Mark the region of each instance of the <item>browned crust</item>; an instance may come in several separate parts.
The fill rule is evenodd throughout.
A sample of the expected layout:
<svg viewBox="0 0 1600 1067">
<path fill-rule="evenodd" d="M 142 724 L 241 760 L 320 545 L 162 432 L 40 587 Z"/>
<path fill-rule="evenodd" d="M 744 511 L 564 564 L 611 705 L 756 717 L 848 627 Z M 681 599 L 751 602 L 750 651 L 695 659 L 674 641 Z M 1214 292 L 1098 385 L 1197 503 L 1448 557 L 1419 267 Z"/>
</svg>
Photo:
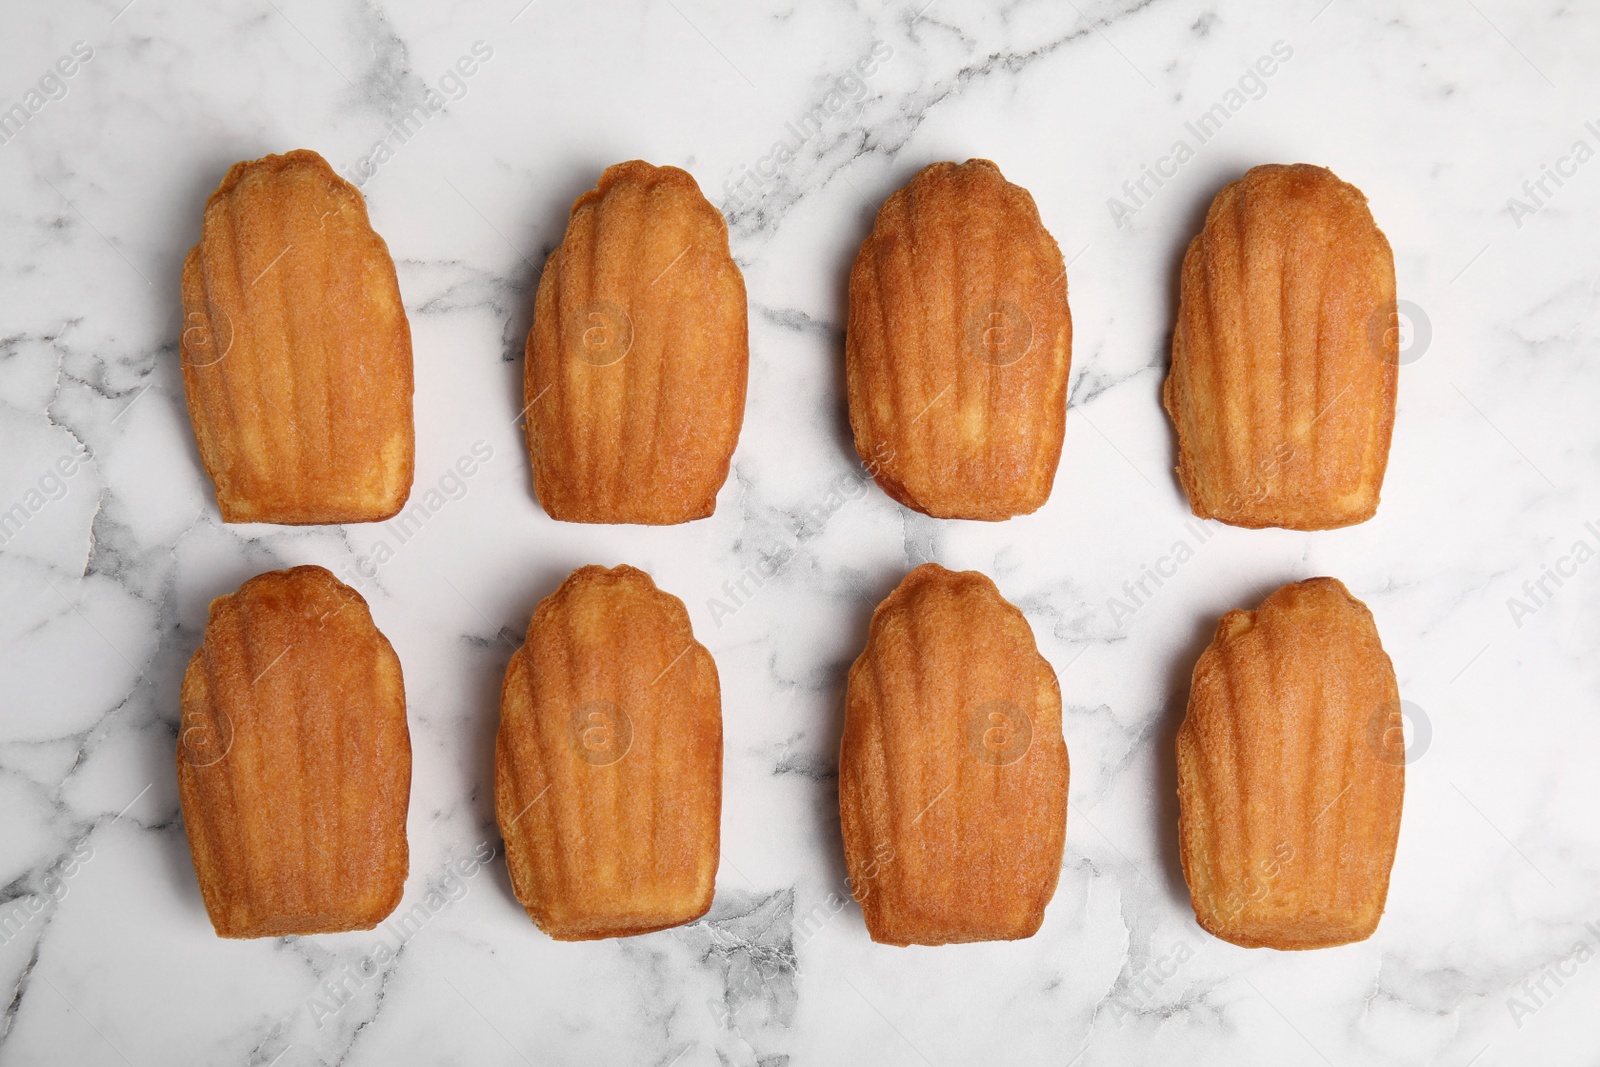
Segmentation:
<svg viewBox="0 0 1600 1067">
<path fill-rule="evenodd" d="M 525 392 L 528 444 L 537 496 L 548 514 L 561 521 L 669 525 L 711 516 L 742 427 L 748 374 L 748 332 L 745 284 L 729 250 L 726 222 L 686 171 L 635 160 L 608 167 L 596 186 L 576 199 L 562 245 L 548 258 L 536 294 L 534 322 L 526 343 Z"/>
<path fill-rule="evenodd" d="M 411 759 L 401 667 L 392 647 L 376 628 L 363 598 L 320 566 L 262 573 L 211 603 L 204 640 L 193 656 L 183 679 L 177 765 L 179 795 L 201 894 L 218 936 L 244 938 L 371 929 L 394 910 L 408 871 L 406 828 Z"/>
<path fill-rule="evenodd" d="M 850 420 L 858 454 L 885 492 L 904 505 L 935 517 L 997 521 L 1036 510 L 1048 499 L 1061 452 L 1071 351 L 1071 324 L 1063 259 L 1028 190 L 1007 181 L 990 160 L 930 164 L 885 202 L 851 269 L 846 355 Z"/>
<path fill-rule="evenodd" d="M 413 380 L 410 333 L 387 245 L 371 228 L 363 197 L 314 151 L 300 150 L 235 164 L 207 202 L 201 239 L 185 259 L 181 284 L 184 321 L 179 348 L 187 403 L 202 463 L 214 484 L 223 521 L 304 524 L 379 521 L 397 514 L 409 495 L 414 473 Z"/>
<path fill-rule="evenodd" d="M 722 761 L 720 691 L 714 659 L 695 639 L 683 601 L 658 589 L 648 574 L 633 567 L 578 569 L 534 611 L 524 646 L 511 659 L 502 690 L 502 717 L 496 744 L 495 802 L 513 889 L 538 927 L 557 940 L 583 940 L 633 935 L 691 922 L 710 908 L 719 854 Z"/>
<path fill-rule="evenodd" d="M 1178 316 L 1163 401 L 1178 435 L 1178 475 L 1195 515 L 1249 528 L 1331 529 L 1370 519 L 1377 509 L 1392 433 L 1398 375 L 1398 337 L 1389 318 L 1396 306 L 1393 255 L 1361 192 L 1324 168 L 1298 164 L 1258 166 L 1219 193 L 1184 258 Z"/>
<path fill-rule="evenodd" d="M 1404 791 L 1404 762 L 1386 742 L 1400 706 L 1395 676 L 1368 609 L 1334 578 L 1317 578 L 1281 587 L 1255 611 L 1229 611 L 1220 621 L 1215 638 L 1195 667 L 1188 712 L 1177 738 L 1180 856 L 1198 922 L 1208 933 L 1241 946 L 1304 950 L 1361 941 L 1373 934 L 1383 911 L 1398 835 Z"/>
<path fill-rule="evenodd" d="M 1037 650 L 1027 621 L 983 575 L 927 565 L 915 569 L 875 610 L 866 647 L 850 670 L 839 770 L 841 827 L 852 890 L 873 940 L 893 945 L 940 944 L 1027 938 L 1037 931 L 1056 888 L 1064 842 L 1069 766 L 1061 728 L 1061 696 L 1054 671 Z"/>
</svg>

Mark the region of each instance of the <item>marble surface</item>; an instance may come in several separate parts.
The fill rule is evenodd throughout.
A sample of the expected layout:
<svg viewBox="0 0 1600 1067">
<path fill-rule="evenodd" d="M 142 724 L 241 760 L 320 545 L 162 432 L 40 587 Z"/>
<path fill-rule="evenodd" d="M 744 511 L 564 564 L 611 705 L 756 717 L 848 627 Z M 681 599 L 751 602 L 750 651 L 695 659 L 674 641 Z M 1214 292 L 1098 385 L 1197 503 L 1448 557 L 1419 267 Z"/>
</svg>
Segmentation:
<svg viewBox="0 0 1600 1067">
<path fill-rule="evenodd" d="M 7 1063 L 1063 1064 L 1594 1064 L 1600 1045 L 1600 714 L 1597 705 L 1600 323 L 1600 98 L 1593 75 L 1600 10 L 1578 3 L 1141 0 L 744 3 L 692 0 L 429 3 L 16 1 L 0 11 L 0 128 L 0 502 L 13 518 L 0 548 L 0 1059 Z M 415 762 L 406 898 L 427 919 L 416 930 L 228 943 L 212 935 L 195 884 L 173 779 L 178 682 L 212 599 L 259 571 L 303 562 L 351 575 L 404 661 Z M 224 527 L 196 458 L 177 369 L 178 272 L 208 194 L 234 160 L 312 147 L 360 184 L 395 257 L 416 346 L 417 498 L 436 488 L 421 529 Z M 1390 470 L 1376 519 L 1315 535 L 1193 524 L 1172 472 L 1175 440 L 1160 407 L 1179 256 L 1220 185 L 1264 161 L 1323 163 L 1364 189 L 1392 244 L 1410 319 Z M 1065 867 L 1041 932 L 1020 943 L 902 949 L 871 944 L 845 886 L 834 779 L 844 677 L 875 605 L 915 563 L 982 569 L 1024 610 L 1062 682 L 1072 773 Z M 533 607 L 575 565 L 628 561 L 683 598 L 722 675 L 726 740 L 722 860 L 712 915 L 681 930 L 597 944 L 555 944 L 527 922 L 506 881 L 488 788 L 499 679 Z M 1177 861 L 1172 747 L 1192 665 L 1219 614 L 1294 578 L 1337 575 L 1372 607 L 1411 710 L 1408 793 L 1386 918 L 1368 943 L 1304 954 L 1234 948 L 1195 926 Z M 608 163 L 635 157 L 687 167 L 724 211 L 749 290 L 752 359 L 747 424 L 715 517 L 673 529 L 593 528 L 552 523 L 537 506 L 516 420 L 532 285 L 573 201 Z M 1031 190 L 1067 257 L 1076 340 L 1064 459 L 1048 506 L 1002 525 L 931 521 L 859 481 L 842 395 L 843 282 L 877 204 L 927 161 L 986 156 Z M 730 615 L 711 603 L 750 566 L 785 551 L 793 558 Z M 405 131 L 392 125 L 432 92 L 443 106 Z M 447 475 L 474 448 L 491 454 L 470 480 Z M 1131 602 L 1146 567 L 1170 574 Z"/>
</svg>

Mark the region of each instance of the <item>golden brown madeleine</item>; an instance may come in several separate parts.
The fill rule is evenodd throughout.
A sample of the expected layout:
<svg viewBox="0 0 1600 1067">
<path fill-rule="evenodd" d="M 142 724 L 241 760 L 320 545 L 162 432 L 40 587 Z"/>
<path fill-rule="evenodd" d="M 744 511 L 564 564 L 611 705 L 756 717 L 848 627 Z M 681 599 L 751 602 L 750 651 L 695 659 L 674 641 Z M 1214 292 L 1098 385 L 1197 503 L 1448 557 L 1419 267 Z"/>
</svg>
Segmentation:
<svg viewBox="0 0 1600 1067">
<path fill-rule="evenodd" d="M 1061 451 L 1071 350 L 1071 327 L 1063 259 L 1027 190 L 1006 181 L 994 162 L 974 158 L 961 165 L 944 161 L 926 167 L 884 203 L 851 271 L 846 354 L 850 420 L 858 453 L 885 492 L 906 506 L 934 517 L 1000 520 L 1037 510 L 1049 497 Z"/>
<path fill-rule="evenodd" d="M 1184 258 L 1179 309 L 1163 403 L 1176 425 L 1179 448 L 1178 473 L 1195 515 L 1241 526 L 1316 530 L 1352 525 L 1372 517 L 1377 507 L 1388 456 L 1395 409 L 1399 335 L 1391 326 L 1397 303 L 1392 253 L 1361 192 L 1324 168 L 1301 164 L 1258 166 L 1219 193 Z"/>
<path fill-rule="evenodd" d="M 583 940 L 639 934 L 694 921 L 710 909 L 719 857 L 722 746 L 719 680 L 711 654 L 695 640 L 683 601 L 658 589 L 648 574 L 635 568 L 587 566 L 574 571 L 534 612 L 523 647 L 511 658 L 502 690 L 502 717 L 496 746 L 496 808 L 513 889 L 538 927 L 558 940 Z"/>
<path fill-rule="evenodd" d="M 1181 860 L 1199 924 L 1217 937 L 1243 946 L 1306 950 L 1364 940 L 1374 931 L 1383 911 L 1400 822 L 1404 785 L 1404 761 L 1382 743 L 1400 705 L 1394 672 L 1367 607 L 1333 578 L 1316 578 L 1280 587 L 1255 611 L 1234 610 L 1221 617 L 1215 638 L 1195 666 L 1187 715 L 1177 737 Z"/>
<path fill-rule="evenodd" d="M 410 333 L 387 244 L 371 229 L 362 195 L 313 151 L 301 150 L 236 164 L 207 202 L 200 241 L 184 260 L 181 290 L 184 320 L 179 350 L 188 406 L 202 462 L 213 483 L 223 521 L 310 524 L 376 521 L 395 515 L 409 496 L 414 468 L 413 379 Z"/>
<path fill-rule="evenodd" d="M 896 946 L 1026 938 L 1037 932 L 1056 887 L 1063 850 L 1067 806 L 1068 758 L 1061 727 L 1061 700 L 1055 672 L 1038 652 L 1027 620 L 983 574 L 926 564 L 911 572 L 873 614 L 867 646 L 849 672 L 839 775 L 842 833 L 853 896 L 860 902 L 871 939 Z"/>
<path fill-rule="evenodd" d="M 322 567 L 303 566 L 256 575 L 234 593 L 212 600 L 204 638 L 183 676 L 177 774 L 185 825 L 202 895 L 215 931 L 223 937 L 258 937 L 371 929 L 399 903 L 408 868 L 406 824 L 412 762 L 400 663 L 390 644 L 376 628 L 364 599 Z"/>
<path fill-rule="evenodd" d="M 636 160 L 608 167 L 596 187 L 575 200 L 564 240 L 548 259 L 537 290 L 534 324 L 526 345 L 525 394 L 528 440 L 537 495 L 548 515 L 561 521 L 671 525 L 712 515 L 742 426 L 748 373 L 747 307 L 743 276 L 730 255 L 726 223 L 686 171 Z"/>
</svg>

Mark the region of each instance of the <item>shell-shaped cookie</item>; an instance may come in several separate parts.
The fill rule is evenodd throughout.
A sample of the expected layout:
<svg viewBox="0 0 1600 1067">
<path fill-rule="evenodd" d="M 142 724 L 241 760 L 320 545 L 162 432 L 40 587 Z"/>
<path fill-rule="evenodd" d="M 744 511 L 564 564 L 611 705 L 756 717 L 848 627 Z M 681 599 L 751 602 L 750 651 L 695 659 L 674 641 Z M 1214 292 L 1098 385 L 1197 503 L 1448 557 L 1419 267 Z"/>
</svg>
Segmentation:
<svg viewBox="0 0 1600 1067">
<path fill-rule="evenodd" d="M 387 245 L 370 227 L 362 195 L 313 151 L 299 150 L 234 165 L 206 204 L 201 239 L 184 260 L 181 288 L 184 326 L 180 341 L 182 375 L 198 449 L 224 521 L 311 524 L 376 521 L 395 515 L 409 496 L 414 469 L 413 378 L 410 333 Z"/>
<path fill-rule="evenodd" d="M 1383 912 L 1400 823 L 1404 784 L 1404 759 L 1386 742 L 1400 709 L 1396 678 L 1367 607 L 1334 578 L 1317 578 L 1281 587 L 1256 611 L 1230 610 L 1195 667 L 1187 714 L 1177 738 L 1181 860 L 1199 925 L 1220 938 L 1245 947 L 1308 949 L 1364 940 L 1374 931 Z"/>
<path fill-rule="evenodd" d="M 205 907 L 219 936 L 258 937 L 370 929 L 396 908 L 409 867 L 406 828 L 411 756 L 400 662 L 359 594 L 319 566 L 262 573 L 211 603 L 203 641 L 191 660 L 182 683 L 177 775 L 185 826 Z"/>
<path fill-rule="evenodd" d="M 1069 767 L 1061 722 L 1061 699 L 1055 672 L 1038 652 L 1028 622 L 985 575 L 926 564 L 911 572 L 873 614 L 867 646 L 850 670 L 839 774 L 842 831 L 852 895 L 860 902 L 871 939 L 896 946 L 1026 938 L 1037 932 L 1055 890 L 1063 852 Z"/>
<path fill-rule="evenodd" d="M 886 493 L 906 506 L 934 517 L 1000 520 L 1037 510 L 1049 497 L 1062 447 L 1071 346 L 1071 327 L 1063 258 L 1027 190 L 1006 181 L 994 162 L 975 158 L 960 165 L 946 161 L 926 167 L 885 202 L 855 261 L 850 277 L 846 356 L 850 419 L 859 456 Z"/>
<path fill-rule="evenodd" d="M 743 276 L 730 255 L 726 223 L 686 171 L 635 160 L 607 168 L 596 186 L 574 202 L 564 240 L 548 259 L 537 290 L 534 321 L 526 346 L 525 393 L 528 441 L 538 499 L 551 518 L 573 522 L 667 525 L 710 516 L 727 475 L 743 419 L 748 371 L 747 307 Z"/>
<path fill-rule="evenodd" d="M 1374 222 L 1363 194 L 1325 168 L 1301 164 L 1258 166 L 1219 192 L 1183 260 L 1179 309 L 1163 401 L 1178 431 L 1178 473 L 1195 515 L 1241 526 L 1319 530 L 1360 523 L 1374 515 L 1386 467 L 1395 409 L 1399 357 L 1393 256 L 1387 240 Z"/>
<path fill-rule="evenodd" d="M 710 909 L 719 857 L 722 743 L 719 681 L 711 654 L 695 640 L 683 601 L 658 589 L 648 574 L 634 567 L 576 569 L 534 612 L 523 647 L 513 655 L 504 680 L 496 755 L 496 808 L 513 889 L 536 924 L 554 939 L 582 940 L 639 934 L 693 921 Z"/>
</svg>

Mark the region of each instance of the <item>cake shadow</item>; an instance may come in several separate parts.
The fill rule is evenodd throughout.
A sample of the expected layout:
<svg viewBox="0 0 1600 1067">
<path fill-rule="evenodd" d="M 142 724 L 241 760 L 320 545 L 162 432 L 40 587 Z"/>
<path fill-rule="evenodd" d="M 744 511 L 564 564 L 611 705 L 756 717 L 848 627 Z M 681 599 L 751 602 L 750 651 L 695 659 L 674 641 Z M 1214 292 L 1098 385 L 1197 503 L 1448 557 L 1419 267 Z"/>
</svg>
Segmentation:
<svg viewBox="0 0 1600 1067">
<path fill-rule="evenodd" d="M 843 646 L 851 651 L 843 660 L 830 665 L 831 676 L 823 687 L 825 698 L 822 703 L 828 717 L 819 729 L 831 771 L 826 780 L 816 781 L 812 810 L 814 836 L 824 850 L 827 883 L 834 891 L 847 899 L 851 893 L 840 818 L 838 759 L 846 721 L 849 671 L 868 642 L 872 618 L 878 606 L 898 585 L 909 571 L 891 567 L 880 569 L 870 575 L 870 585 L 856 588 L 860 610 L 851 609 Z M 857 904 L 854 908 L 857 921 L 862 921 Z"/>
<path fill-rule="evenodd" d="M 503 418 L 515 424 L 524 443 L 523 456 L 527 459 L 526 345 L 534 324 L 538 288 L 551 257 L 563 241 L 572 205 L 582 194 L 595 187 L 608 163 L 587 160 L 565 164 L 555 191 L 539 197 L 538 206 L 529 208 L 520 226 L 513 231 L 517 255 L 510 283 L 515 294 L 509 302 L 509 313 L 503 328 L 501 363 L 507 370 L 504 397 Z M 531 461 L 527 464 L 527 491 L 537 500 Z"/>
<path fill-rule="evenodd" d="M 585 562 L 574 562 L 570 567 L 558 562 L 541 565 L 528 581 L 522 584 L 517 598 L 515 615 L 482 645 L 483 652 L 479 669 L 472 671 L 475 685 L 470 705 L 479 710 L 471 722 L 472 746 L 469 767 L 477 770 L 471 781 L 487 785 L 469 789 L 475 822 L 482 830 L 485 839 L 495 844 L 498 855 L 498 879 L 510 900 L 520 908 L 511 887 L 504 859 L 504 845 L 495 804 L 496 748 L 501 716 L 502 687 L 513 657 L 520 651 L 525 641 L 527 629 L 538 604 L 555 592 L 573 570 L 583 566 Z M 460 640 L 476 645 L 479 640 L 463 634 Z"/>
<path fill-rule="evenodd" d="M 1216 626 L 1215 620 L 1205 619 L 1196 622 L 1181 651 L 1168 665 L 1165 690 L 1166 696 L 1161 727 L 1158 733 L 1156 781 L 1155 830 L 1167 889 L 1174 903 L 1189 906 L 1190 896 L 1182 865 L 1179 830 L 1180 807 L 1176 753 L 1177 736 L 1185 720 L 1193 670 L 1198 660 L 1213 639 Z"/>
<path fill-rule="evenodd" d="M 1170 486 L 1181 501 L 1188 499 L 1177 475 L 1178 447 L 1176 428 L 1165 410 L 1163 395 L 1164 386 L 1171 367 L 1171 359 L 1178 315 L 1181 306 L 1183 265 L 1190 245 L 1201 234 L 1213 200 L 1222 189 L 1245 173 L 1245 168 L 1230 168 L 1228 177 L 1216 186 L 1194 194 L 1182 214 L 1184 225 L 1175 232 L 1181 235 L 1174 247 L 1168 249 L 1167 284 L 1164 289 L 1166 303 L 1163 309 L 1163 320 L 1169 325 L 1164 337 L 1165 345 L 1162 359 L 1163 373 L 1157 376 L 1154 400 L 1163 413 L 1161 423 L 1168 442 L 1168 453 L 1172 460 L 1166 471 Z"/>
</svg>

